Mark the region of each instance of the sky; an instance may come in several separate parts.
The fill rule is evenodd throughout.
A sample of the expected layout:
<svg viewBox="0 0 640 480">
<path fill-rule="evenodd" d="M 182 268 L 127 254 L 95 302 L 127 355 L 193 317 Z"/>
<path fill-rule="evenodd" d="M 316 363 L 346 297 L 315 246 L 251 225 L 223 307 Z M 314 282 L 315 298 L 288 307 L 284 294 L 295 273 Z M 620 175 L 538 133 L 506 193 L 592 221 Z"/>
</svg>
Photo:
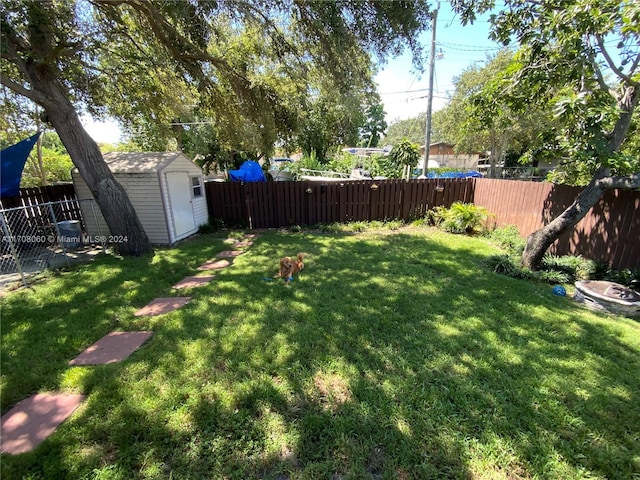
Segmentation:
<svg viewBox="0 0 640 480">
<path fill-rule="evenodd" d="M 499 52 L 500 45 L 488 39 L 490 28 L 487 15 L 478 18 L 473 25 L 462 26 L 459 18 L 451 9 L 449 3 L 441 2 L 437 17 L 436 32 L 436 58 L 434 72 L 434 89 L 432 110 L 437 111 L 445 106 L 454 89 L 453 80 L 467 68 L 479 62 L 483 65 L 489 56 Z M 387 124 L 391 123 L 395 120 L 415 117 L 420 113 L 426 112 L 428 106 L 429 60 L 425 61 L 424 72 L 416 72 L 412 67 L 412 58 L 409 52 L 386 63 L 375 78 L 385 108 Z M 430 51 L 432 31 L 430 30 L 421 35 L 421 43 L 428 57 Z"/>
<path fill-rule="evenodd" d="M 490 27 L 487 15 L 482 16 L 472 25 L 462 26 L 459 18 L 451 10 L 449 3 L 440 1 L 436 27 L 436 48 L 437 52 L 435 66 L 433 104 L 432 110 L 437 111 L 445 106 L 450 95 L 453 91 L 453 79 L 469 67 L 479 62 L 484 63 L 489 55 L 494 55 L 501 46 L 488 39 Z M 389 60 L 382 66 L 375 78 L 386 114 L 386 120 L 389 125 L 394 121 L 415 117 L 420 113 L 427 111 L 428 77 L 429 60 L 425 59 L 423 72 L 417 72 L 413 69 L 411 54 L 407 52 L 400 56 Z M 116 143 L 120 141 L 121 131 L 115 121 L 97 122 L 88 117 L 83 117 L 83 124 L 94 140 L 101 143 Z M 430 28 L 419 37 L 425 53 L 429 56 L 432 32 Z"/>
</svg>

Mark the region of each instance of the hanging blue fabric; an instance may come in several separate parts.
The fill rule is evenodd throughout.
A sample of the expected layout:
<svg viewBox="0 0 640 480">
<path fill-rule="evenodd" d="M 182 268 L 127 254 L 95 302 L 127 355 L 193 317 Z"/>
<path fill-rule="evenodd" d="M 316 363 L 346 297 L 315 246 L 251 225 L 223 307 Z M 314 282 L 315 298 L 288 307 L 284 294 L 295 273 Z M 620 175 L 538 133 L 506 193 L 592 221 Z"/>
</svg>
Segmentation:
<svg viewBox="0 0 640 480">
<path fill-rule="evenodd" d="M 6 148 L 0 151 L 0 197 L 10 197 L 19 195 L 19 188 L 21 178 L 26 161 L 41 132 L 38 133 L 16 144 Z"/>
</svg>

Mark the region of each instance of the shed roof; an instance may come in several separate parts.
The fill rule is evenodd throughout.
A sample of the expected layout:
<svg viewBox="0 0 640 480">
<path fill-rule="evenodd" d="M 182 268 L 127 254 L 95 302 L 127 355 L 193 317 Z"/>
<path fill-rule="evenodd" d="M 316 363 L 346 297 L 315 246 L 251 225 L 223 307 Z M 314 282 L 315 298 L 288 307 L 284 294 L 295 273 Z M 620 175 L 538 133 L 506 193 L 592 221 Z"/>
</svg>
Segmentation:
<svg viewBox="0 0 640 480">
<path fill-rule="evenodd" d="M 113 173 L 148 173 L 160 171 L 172 162 L 179 157 L 183 157 L 187 161 L 191 162 L 183 153 L 179 152 L 112 152 L 102 155 L 105 161 Z"/>
</svg>

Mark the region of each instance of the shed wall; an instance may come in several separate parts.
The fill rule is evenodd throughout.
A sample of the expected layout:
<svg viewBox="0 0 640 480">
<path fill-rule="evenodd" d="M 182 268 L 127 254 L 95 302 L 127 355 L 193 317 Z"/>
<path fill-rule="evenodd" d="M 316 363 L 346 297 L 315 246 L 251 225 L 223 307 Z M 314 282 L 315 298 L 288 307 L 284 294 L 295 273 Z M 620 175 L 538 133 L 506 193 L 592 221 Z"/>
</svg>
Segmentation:
<svg viewBox="0 0 640 480">
<path fill-rule="evenodd" d="M 91 239 L 91 243 L 101 243 L 96 239 L 101 236 L 108 236 L 110 233 L 109 229 L 97 205 L 93 212 L 89 209 L 87 202 L 80 202 L 80 205 L 87 231 L 85 232 Z M 93 195 L 79 173 L 75 169 L 72 173 L 72 178 L 77 197 L 81 200 L 86 199 L 94 199 Z"/>
<path fill-rule="evenodd" d="M 125 190 L 151 243 L 160 245 L 172 243 L 170 241 L 158 179 L 155 172 L 148 173 L 115 173 L 114 176 Z M 110 235 L 109 229 L 102 215 L 98 212 L 96 221 L 90 212 L 83 212 L 85 218 L 89 218 L 87 222 L 87 234 L 92 237 L 99 235 Z M 73 171 L 73 178 L 79 199 L 94 198 L 88 187 L 78 172 Z"/>
<path fill-rule="evenodd" d="M 131 202 L 135 209 L 149 239 L 152 244 L 171 244 L 167 225 L 159 182 L 155 172 L 148 173 L 119 173 L 113 174 L 121 184 L 127 193 Z"/>
</svg>

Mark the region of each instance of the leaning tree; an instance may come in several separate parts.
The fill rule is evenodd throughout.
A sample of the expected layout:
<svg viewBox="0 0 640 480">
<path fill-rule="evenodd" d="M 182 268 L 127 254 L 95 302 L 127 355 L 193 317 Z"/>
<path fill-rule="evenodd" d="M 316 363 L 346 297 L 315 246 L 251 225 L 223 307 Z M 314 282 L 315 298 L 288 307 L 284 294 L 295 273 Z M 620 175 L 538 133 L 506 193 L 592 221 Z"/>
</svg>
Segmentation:
<svg viewBox="0 0 640 480">
<path fill-rule="evenodd" d="M 262 131 L 287 123 L 291 105 L 287 105 L 286 93 L 273 86 L 294 76 L 301 78 L 309 63 L 345 86 L 369 72 L 350 60 L 361 56 L 363 51 L 380 57 L 400 53 L 407 45 L 420 59 L 419 33 L 429 26 L 428 1 L 379 2 L 374 0 L 355 2 L 333 1 L 311 2 L 304 0 L 219 0 L 215 2 L 192 0 L 5 0 L 0 5 L 1 53 L 0 78 L 3 86 L 43 107 L 47 120 L 55 129 L 92 193 L 112 233 L 129 239 L 118 247 L 124 255 L 140 255 L 151 251 L 150 243 L 125 192 L 107 167 L 99 149 L 80 123 L 80 112 L 100 113 L 115 91 L 134 108 L 163 107 L 175 91 L 167 85 L 181 84 L 190 97 L 173 100 L 188 102 L 194 96 L 216 104 L 221 112 L 254 122 Z M 243 57 L 241 47 L 238 55 L 229 56 L 228 36 L 247 31 L 262 41 L 247 46 L 244 51 L 269 45 L 273 54 L 267 61 L 280 67 L 268 82 L 256 76 L 266 68 L 265 64 L 257 65 Z M 126 77 L 131 85 L 121 88 Z"/>
<path fill-rule="evenodd" d="M 637 136 L 637 108 L 640 96 L 640 3 L 634 0 L 568 0 L 564 1 L 506 0 L 503 9 L 492 17 L 492 36 L 506 45 L 515 40 L 519 43 L 518 62 L 502 92 L 503 98 L 509 98 L 513 105 L 523 108 L 554 103 L 557 120 L 560 124 L 557 141 L 565 157 L 562 167 L 567 175 L 585 186 L 569 207 L 549 223 L 528 237 L 522 259 L 523 265 L 537 270 L 547 250 L 560 235 L 574 227 L 609 189 L 632 189 L 640 187 L 640 153 L 632 136 Z M 494 3 L 481 0 L 454 0 L 453 5 L 465 21 L 473 21 L 476 12 L 492 7 Z"/>
</svg>

